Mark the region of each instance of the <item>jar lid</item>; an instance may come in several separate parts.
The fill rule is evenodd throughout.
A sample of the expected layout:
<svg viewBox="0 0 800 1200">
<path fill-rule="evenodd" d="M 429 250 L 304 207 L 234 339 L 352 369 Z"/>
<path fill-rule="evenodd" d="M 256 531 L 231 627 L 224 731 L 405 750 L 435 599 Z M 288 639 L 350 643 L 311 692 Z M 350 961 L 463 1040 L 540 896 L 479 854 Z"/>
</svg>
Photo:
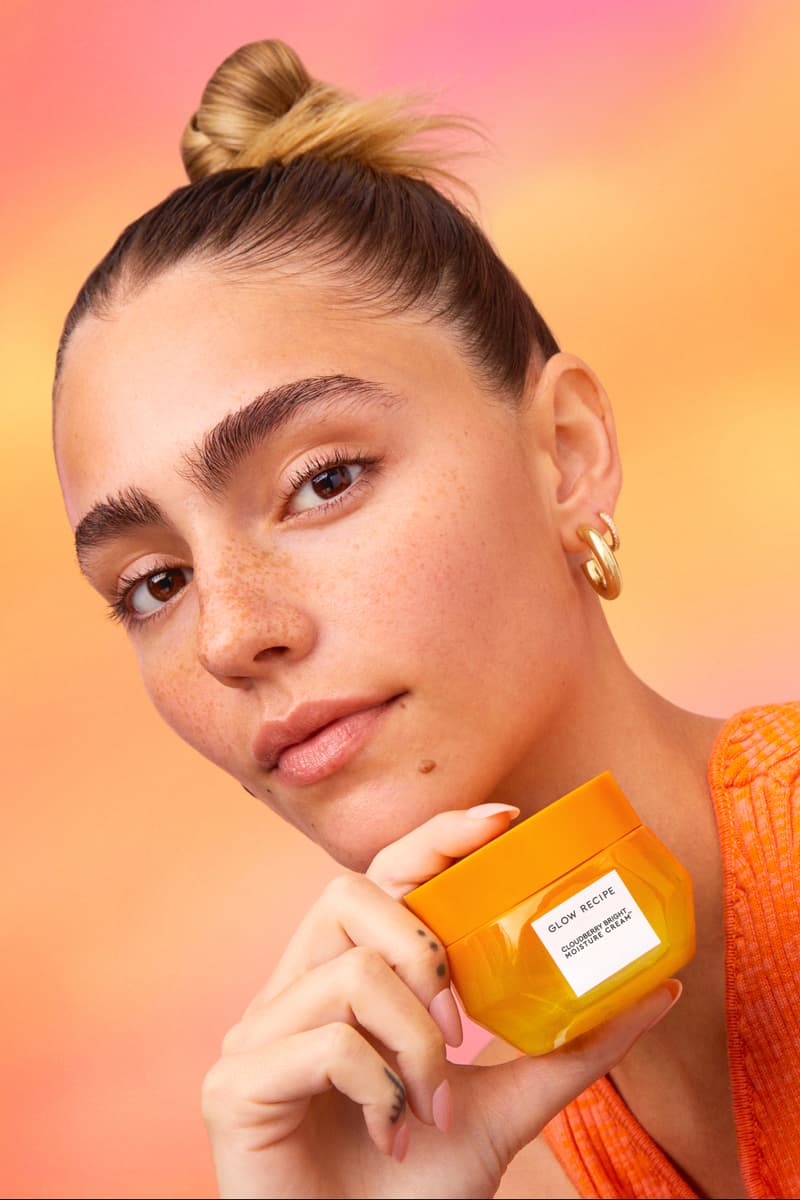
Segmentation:
<svg viewBox="0 0 800 1200">
<path fill-rule="evenodd" d="M 608 770 L 570 792 L 449 867 L 405 896 L 403 902 L 435 932 L 444 944 L 448 946 L 486 922 L 492 920 L 643 824 Z"/>
</svg>

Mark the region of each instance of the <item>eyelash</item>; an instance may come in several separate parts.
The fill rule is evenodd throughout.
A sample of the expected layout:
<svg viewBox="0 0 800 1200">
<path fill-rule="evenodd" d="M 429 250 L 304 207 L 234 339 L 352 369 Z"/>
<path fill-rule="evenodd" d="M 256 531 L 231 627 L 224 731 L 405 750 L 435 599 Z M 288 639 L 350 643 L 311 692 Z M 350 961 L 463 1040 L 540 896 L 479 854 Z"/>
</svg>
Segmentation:
<svg viewBox="0 0 800 1200">
<path fill-rule="evenodd" d="M 332 452 L 320 454 L 310 460 L 288 480 L 286 488 L 279 494 L 279 504 L 284 507 L 296 492 L 305 484 L 326 470 L 343 465 L 360 465 L 365 469 L 343 493 L 312 508 L 292 515 L 292 520 L 301 520 L 323 510 L 327 512 L 345 501 L 362 483 L 370 486 L 383 461 L 382 456 L 372 456 L 359 452 L 349 453 L 346 449 L 338 448 Z M 134 616 L 127 606 L 128 597 L 139 584 L 164 571 L 178 571 L 183 569 L 167 562 L 158 562 L 151 570 L 136 576 L 124 576 L 119 579 L 107 611 L 108 618 L 119 623 L 125 628 L 151 622 L 158 619 L 168 607 L 170 602 L 166 602 L 146 617 Z"/>
<path fill-rule="evenodd" d="M 345 448 L 337 448 L 333 451 L 323 452 L 307 461 L 295 474 L 288 479 L 286 487 L 279 493 L 278 500 L 281 505 L 287 504 L 294 494 L 306 483 L 325 471 L 338 466 L 347 465 L 356 465 L 364 467 L 363 471 L 348 489 L 339 495 L 310 510 L 305 510 L 293 515 L 293 520 L 323 510 L 327 511 L 332 507 L 344 501 L 361 482 L 369 476 L 373 478 L 383 460 L 380 456 L 372 456 L 359 452 L 350 452 Z"/>
<path fill-rule="evenodd" d="M 164 571 L 176 571 L 182 569 L 165 562 L 159 562 L 150 570 L 143 574 L 135 576 L 122 576 L 117 583 L 108 611 L 108 615 L 111 620 L 119 622 L 124 628 L 156 620 L 167 607 L 166 603 L 146 617 L 136 616 L 127 608 L 126 600 L 136 586 L 150 578 Z"/>
</svg>

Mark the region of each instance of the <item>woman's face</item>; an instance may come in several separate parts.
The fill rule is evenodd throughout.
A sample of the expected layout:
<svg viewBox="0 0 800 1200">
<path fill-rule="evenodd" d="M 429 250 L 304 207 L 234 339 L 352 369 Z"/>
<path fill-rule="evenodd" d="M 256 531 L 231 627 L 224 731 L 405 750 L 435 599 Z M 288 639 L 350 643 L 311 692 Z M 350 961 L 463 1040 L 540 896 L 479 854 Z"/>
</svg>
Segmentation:
<svg viewBox="0 0 800 1200">
<path fill-rule="evenodd" d="M 235 283 L 197 266 L 173 271 L 148 286 L 107 319 L 85 318 L 71 339 L 57 399 L 56 455 L 71 524 L 79 528 L 84 570 L 109 603 L 123 578 L 141 580 L 128 590 L 129 634 L 149 696 L 175 732 L 350 868 L 363 869 L 381 847 L 440 810 L 518 797 L 540 740 L 567 700 L 580 668 L 583 623 L 574 572 L 562 547 L 552 501 L 554 472 L 536 427 L 536 401 L 519 412 L 479 386 L 448 331 L 419 317 L 370 317 L 306 283 L 276 280 Z M 342 713 L 352 714 L 274 761 L 279 744 Z M 291 716 L 301 718 L 290 730 L 261 728 Z"/>
</svg>

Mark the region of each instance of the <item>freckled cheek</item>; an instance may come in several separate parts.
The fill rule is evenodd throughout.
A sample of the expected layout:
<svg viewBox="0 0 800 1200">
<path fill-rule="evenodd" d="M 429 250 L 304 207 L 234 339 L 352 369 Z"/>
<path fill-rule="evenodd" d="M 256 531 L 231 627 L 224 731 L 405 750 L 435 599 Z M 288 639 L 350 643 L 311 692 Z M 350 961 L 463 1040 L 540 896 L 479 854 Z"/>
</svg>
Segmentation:
<svg viewBox="0 0 800 1200">
<path fill-rule="evenodd" d="M 350 609 L 359 627 L 371 629 L 371 640 L 389 647 L 394 643 L 428 659 L 439 656 L 448 661 L 468 648 L 474 661 L 477 636 L 486 654 L 500 655 L 504 662 L 512 662 L 519 651 L 520 638 L 530 637 L 538 624 L 544 633 L 559 604 L 535 546 L 536 532 L 493 520 L 491 512 L 449 503 L 425 504 L 404 513 L 403 519 L 380 524 L 351 561 L 351 569 L 341 575 L 352 580 L 348 601 L 339 596 L 336 607 L 339 614 Z"/>
<path fill-rule="evenodd" d="M 218 701 L 219 686 L 208 673 L 203 670 L 189 647 L 178 644 L 172 638 L 167 653 L 145 651 L 137 654 L 140 671 L 146 691 L 162 719 L 186 742 L 212 761 L 222 766 L 227 766 L 226 749 L 231 742 L 222 735 L 222 715 Z"/>
</svg>

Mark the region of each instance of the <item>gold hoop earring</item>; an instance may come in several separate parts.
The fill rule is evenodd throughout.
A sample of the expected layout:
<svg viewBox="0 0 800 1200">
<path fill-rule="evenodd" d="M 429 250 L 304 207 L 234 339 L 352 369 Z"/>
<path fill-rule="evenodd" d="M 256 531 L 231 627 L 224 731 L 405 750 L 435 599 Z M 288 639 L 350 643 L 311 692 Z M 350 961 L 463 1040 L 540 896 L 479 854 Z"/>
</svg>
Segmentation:
<svg viewBox="0 0 800 1200">
<path fill-rule="evenodd" d="M 578 528 L 577 534 L 589 547 L 592 553 L 592 558 L 580 564 L 583 572 L 593 588 L 603 599 L 612 600 L 620 595 L 622 584 L 622 577 L 620 568 L 613 551 L 619 549 L 620 541 L 616 526 L 610 514 L 602 512 L 597 514 L 606 526 L 612 538 L 611 546 L 597 530 L 585 524 Z"/>
</svg>

